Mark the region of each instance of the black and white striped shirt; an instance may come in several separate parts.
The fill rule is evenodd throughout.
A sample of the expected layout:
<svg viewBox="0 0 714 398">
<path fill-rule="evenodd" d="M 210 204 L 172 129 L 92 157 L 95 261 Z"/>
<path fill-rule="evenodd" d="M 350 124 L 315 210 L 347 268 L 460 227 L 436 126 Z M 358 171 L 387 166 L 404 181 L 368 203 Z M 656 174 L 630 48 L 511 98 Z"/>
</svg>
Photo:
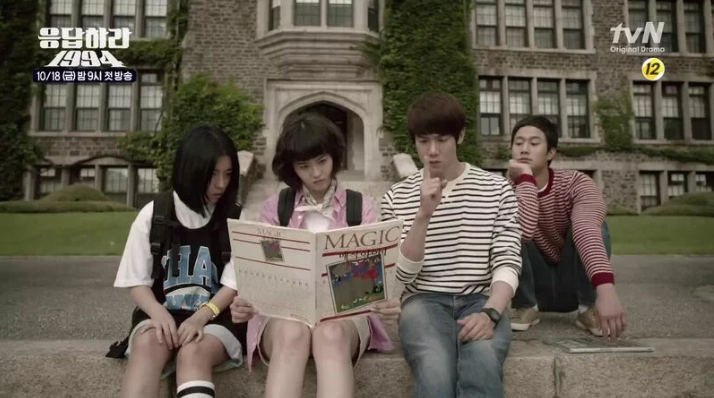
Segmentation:
<svg viewBox="0 0 714 398">
<path fill-rule="evenodd" d="M 410 261 L 400 254 L 398 262 L 397 279 L 406 285 L 406 293 L 441 293 L 459 295 L 488 292 L 493 281 L 507 282 L 516 291 L 521 270 L 521 231 L 517 213 L 517 201 L 514 191 L 506 179 L 466 163 L 465 171 L 443 189 L 441 202 L 430 219 L 425 244 L 425 253 L 423 261 L 417 262 Z M 401 219 L 404 223 L 402 241 L 406 237 L 413 223 L 420 204 L 420 190 L 423 179 L 422 170 L 396 184 L 383 196 L 381 204 L 381 220 Z"/>
</svg>

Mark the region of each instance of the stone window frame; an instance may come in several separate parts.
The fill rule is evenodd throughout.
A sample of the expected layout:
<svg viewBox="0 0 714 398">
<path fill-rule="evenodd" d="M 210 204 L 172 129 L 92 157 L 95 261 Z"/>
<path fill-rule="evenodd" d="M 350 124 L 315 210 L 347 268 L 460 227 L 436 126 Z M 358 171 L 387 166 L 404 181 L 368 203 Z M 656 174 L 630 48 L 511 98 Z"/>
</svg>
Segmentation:
<svg viewBox="0 0 714 398">
<path fill-rule="evenodd" d="M 96 167 L 92 165 L 86 166 L 80 165 L 80 166 L 72 168 L 70 180 L 72 184 L 78 184 L 96 187 L 97 175 L 97 171 Z"/>
<path fill-rule="evenodd" d="M 536 105 L 537 113 L 546 117 L 554 123 L 559 124 L 561 111 L 560 104 L 560 81 L 540 78 L 537 82 L 537 87 L 536 87 L 538 103 Z M 551 112 L 545 112 L 540 108 L 543 108 L 541 98 L 544 98 L 555 95 L 557 99 L 556 100 L 557 110 L 555 113 Z M 553 90 L 549 87 L 555 84 L 555 90 Z M 559 134 L 563 134 L 559 128 Z"/>
<path fill-rule="evenodd" d="M 655 82 L 646 81 L 641 73 L 634 72 L 629 75 L 628 94 L 634 103 L 634 95 L 633 88 L 634 84 L 653 84 L 653 109 L 663 109 L 663 85 L 675 83 L 679 85 L 679 106 L 683 129 L 683 140 L 669 140 L 665 138 L 664 117 L 663 112 L 654 112 L 653 116 L 655 128 L 655 139 L 649 139 L 638 138 L 635 134 L 634 139 L 636 143 L 647 144 L 670 144 L 674 143 L 690 145 L 714 145 L 714 78 L 693 74 L 669 74 Z M 694 139 L 692 130 L 689 88 L 690 84 L 694 86 L 705 86 L 708 105 L 709 124 L 712 138 L 704 140 Z M 636 132 L 634 116 L 631 122 L 631 131 Z"/>
<path fill-rule="evenodd" d="M 558 125 L 560 132 L 559 143 L 576 143 L 595 144 L 601 141 L 601 134 L 595 123 L 595 117 L 588 117 L 588 126 L 591 136 L 587 138 L 575 138 L 570 135 L 567 126 L 568 121 L 566 87 L 567 81 L 587 81 L 587 95 L 588 113 L 592 112 L 593 105 L 596 101 L 597 73 L 588 71 L 576 71 L 568 72 L 536 69 L 532 70 L 516 69 L 489 68 L 480 70 L 479 77 L 501 78 L 501 136 L 486 136 L 479 134 L 482 139 L 490 141 L 502 141 L 510 143 L 511 128 L 508 89 L 508 79 L 530 79 L 531 111 L 537 110 L 538 98 L 537 82 L 540 80 L 557 81 L 559 94 L 559 121 Z"/>
<path fill-rule="evenodd" d="M 320 0 L 320 20 L 321 22 L 319 26 L 296 26 L 294 22 L 295 0 L 281 0 L 279 10 L 279 26 L 271 26 L 271 22 L 274 18 L 271 15 L 271 5 L 273 0 L 257 0 L 256 25 L 256 38 L 259 39 L 269 35 L 278 34 L 282 32 L 306 32 L 310 33 L 333 32 L 354 32 L 365 33 L 378 38 L 379 33 L 369 26 L 370 2 L 366 0 L 352 0 L 353 18 L 353 27 L 328 26 L 328 0 Z M 378 4 L 377 16 L 380 31 L 384 25 L 384 9 L 386 0 L 376 0 Z"/>
<path fill-rule="evenodd" d="M 477 7 L 472 7 L 470 21 L 470 32 L 473 49 L 505 49 L 512 51 L 558 52 L 579 53 L 595 53 L 592 16 L 593 12 L 592 0 L 582 0 L 582 22 L 583 48 L 577 49 L 565 48 L 564 35 L 565 30 L 563 20 L 563 0 L 553 0 L 555 48 L 540 48 L 536 46 L 534 19 L 534 0 L 525 0 L 526 14 L 526 47 L 516 47 L 508 46 L 506 34 L 506 0 L 496 0 L 497 6 L 497 16 L 498 20 L 496 37 L 497 45 L 478 45 Z"/>
<path fill-rule="evenodd" d="M 483 136 L 500 136 L 503 129 L 502 118 L 502 111 L 504 101 L 502 97 L 503 95 L 502 78 L 498 77 L 486 77 L 483 79 L 479 79 L 479 131 Z M 499 134 L 495 135 L 487 134 L 483 135 L 483 124 L 484 122 L 483 117 L 487 117 L 489 128 L 491 124 L 491 120 L 495 119 L 497 121 Z M 498 102 L 491 103 L 485 99 L 487 93 L 498 93 Z M 496 105 L 499 111 L 498 113 L 494 112 L 482 112 L 482 107 L 487 109 L 487 105 Z"/>
<path fill-rule="evenodd" d="M 154 70 L 139 70 L 137 82 L 131 84 L 131 100 L 129 129 L 125 131 L 109 131 L 109 113 L 110 109 L 109 85 L 113 83 L 99 83 L 100 89 L 98 114 L 99 119 L 96 129 L 89 131 L 80 131 L 76 129 L 77 99 L 77 87 L 83 84 L 77 83 L 64 84 L 66 96 L 64 110 L 64 127 L 58 130 L 43 130 L 44 124 L 43 118 L 46 109 L 61 109 L 56 107 L 45 108 L 44 93 L 46 86 L 39 85 L 42 96 L 34 96 L 31 111 L 32 128 L 29 135 L 42 137 L 65 136 L 98 137 L 123 137 L 127 132 L 140 130 L 141 114 L 141 86 L 148 83 L 142 83 L 142 75 L 156 74 L 158 82 L 149 84 L 160 86 L 163 78 L 162 72 Z M 162 98 L 166 95 L 162 91 Z M 125 85 L 118 82 L 117 85 Z"/>
<path fill-rule="evenodd" d="M 714 192 L 714 172 L 694 172 L 693 175 L 694 179 L 693 186 L 693 192 Z"/>
<path fill-rule="evenodd" d="M 150 0 L 135 0 L 135 9 L 133 15 L 115 13 L 115 3 L 122 0 L 103 0 L 102 26 L 107 27 L 115 27 L 117 20 L 133 16 L 134 18 L 131 40 L 147 40 L 168 38 L 168 31 L 162 36 L 147 37 L 145 34 L 147 29 L 147 19 L 151 19 L 159 21 L 163 19 L 164 26 L 166 26 L 170 9 L 176 0 L 163 0 L 166 4 L 166 8 L 162 16 L 158 16 L 146 15 L 146 6 Z M 83 19 L 86 17 L 96 18 L 100 15 L 90 15 L 83 12 L 83 0 L 71 0 L 72 9 L 71 14 L 68 14 L 65 9 L 60 12 L 52 12 L 57 10 L 53 10 L 52 1 L 49 0 L 45 12 L 49 27 L 53 18 L 62 17 L 61 21 L 66 21 L 68 16 L 70 17 L 70 22 L 68 26 L 64 23 L 58 25 L 61 27 L 78 27 L 83 26 Z M 122 23 L 117 26 L 119 27 L 127 26 Z M 97 1 L 95 0 L 85 0 L 88 1 Z"/>
<path fill-rule="evenodd" d="M 680 196 L 689 192 L 687 183 L 688 179 L 688 173 L 679 171 L 668 171 L 667 174 L 668 183 L 667 188 L 667 194 L 669 199 L 676 198 L 674 197 Z M 679 177 L 681 177 L 681 181 L 679 181 Z"/>
<path fill-rule="evenodd" d="M 670 56 L 674 55 L 688 57 L 701 57 L 705 55 L 714 55 L 714 2 L 709 0 L 704 0 L 702 4 L 703 8 L 703 13 L 705 48 L 705 52 L 690 52 L 687 45 L 687 36 L 684 4 L 687 0 L 674 0 L 676 19 L 676 35 L 677 51 L 663 53 Z M 644 0 L 647 4 L 648 21 L 658 21 L 657 14 L 657 5 L 656 0 Z M 623 2 L 624 21 L 626 21 L 627 27 L 630 28 L 629 4 L 629 0 Z M 640 53 L 627 53 L 624 55 L 641 57 Z"/>
<path fill-rule="evenodd" d="M 36 190 L 37 196 L 35 200 L 57 191 L 62 188 L 62 177 L 61 168 L 54 165 L 42 165 L 37 168 Z M 52 187 L 48 190 L 44 189 L 46 187 Z"/>
<path fill-rule="evenodd" d="M 662 176 L 666 176 L 666 172 L 658 171 L 639 171 L 637 179 L 637 200 L 640 211 L 646 210 L 648 208 L 658 206 L 662 204 L 662 183 L 661 185 Z M 644 197 L 654 199 L 654 203 L 649 204 L 645 207 L 642 202 Z M 654 188 L 654 192 L 652 194 L 644 195 L 643 188 Z M 653 187 L 645 181 L 644 177 L 650 177 L 654 183 Z"/>
</svg>

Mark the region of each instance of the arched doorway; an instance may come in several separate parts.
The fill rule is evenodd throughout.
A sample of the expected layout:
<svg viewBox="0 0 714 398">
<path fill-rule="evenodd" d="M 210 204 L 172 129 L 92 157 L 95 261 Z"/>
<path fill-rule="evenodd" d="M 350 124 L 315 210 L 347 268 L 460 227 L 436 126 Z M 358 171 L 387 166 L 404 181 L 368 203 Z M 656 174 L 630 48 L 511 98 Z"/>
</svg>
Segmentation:
<svg viewBox="0 0 714 398">
<path fill-rule="evenodd" d="M 294 113 L 300 114 L 309 112 L 322 114 L 336 125 L 342 133 L 345 144 L 345 151 L 342 169 L 348 171 L 364 171 L 364 124 L 360 117 L 355 113 L 345 108 L 335 104 L 327 102 L 317 102 L 294 111 Z"/>
</svg>

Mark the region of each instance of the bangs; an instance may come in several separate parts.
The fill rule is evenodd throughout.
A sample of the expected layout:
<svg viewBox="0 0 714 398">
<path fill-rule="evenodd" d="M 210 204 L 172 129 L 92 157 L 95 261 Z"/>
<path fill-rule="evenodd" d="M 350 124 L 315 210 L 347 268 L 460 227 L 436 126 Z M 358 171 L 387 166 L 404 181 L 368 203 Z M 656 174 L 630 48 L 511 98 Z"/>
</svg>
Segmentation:
<svg viewBox="0 0 714 398">
<path fill-rule="evenodd" d="M 330 135 L 310 129 L 305 123 L 301 123 L 293 135 L 286 137 L 284 149 L 286 157 L 293 160 L 293 162 L 298 162 L 307 161 L 322 155 L 331 154 L 331 148 L 329 139 Z"/>
<path fill-rule="evenodd" d="M 407 129 L 412 137 L 432 134 L 458 136 L 465 127 L 465 112 L 463 107 L 455 97 L 445 93 L 427 93 L 416 99 L 408 111 L 407 118 Z"/>
<path fill-rule="evenodd" d="M 344 157 L 345 147 L 344 139 L 340 130 L 335 124 L 322 115 L 310 112 L 291 116 L 284 122 L 283 129 L 277 141 L 276 151 L 272 164 L 273 171 L 278 178 L 292 188 L 299 188 L 302 183 L 293 168 L 294 162 L 304 162 L 325 155 L 331 155 L 333 162 L 333 178 L 340 169 Z"/>
</svg>

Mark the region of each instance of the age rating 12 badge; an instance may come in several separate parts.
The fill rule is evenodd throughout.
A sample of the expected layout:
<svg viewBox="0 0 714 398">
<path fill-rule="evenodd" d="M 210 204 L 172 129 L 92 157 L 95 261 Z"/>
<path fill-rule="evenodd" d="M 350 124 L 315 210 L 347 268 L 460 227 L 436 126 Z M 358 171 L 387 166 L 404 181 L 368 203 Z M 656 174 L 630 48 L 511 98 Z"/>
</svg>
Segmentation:
<svg viewBox="0 0 714 398">
<path fill-rule="evenodd" d="M 664 74 L 665 70 L 664 63 L 660 59 L 656 58 L 648 58 L 642 65 L 642 74 L 647 80 L 654 81 L 661 79 Z"/>
</svg>

